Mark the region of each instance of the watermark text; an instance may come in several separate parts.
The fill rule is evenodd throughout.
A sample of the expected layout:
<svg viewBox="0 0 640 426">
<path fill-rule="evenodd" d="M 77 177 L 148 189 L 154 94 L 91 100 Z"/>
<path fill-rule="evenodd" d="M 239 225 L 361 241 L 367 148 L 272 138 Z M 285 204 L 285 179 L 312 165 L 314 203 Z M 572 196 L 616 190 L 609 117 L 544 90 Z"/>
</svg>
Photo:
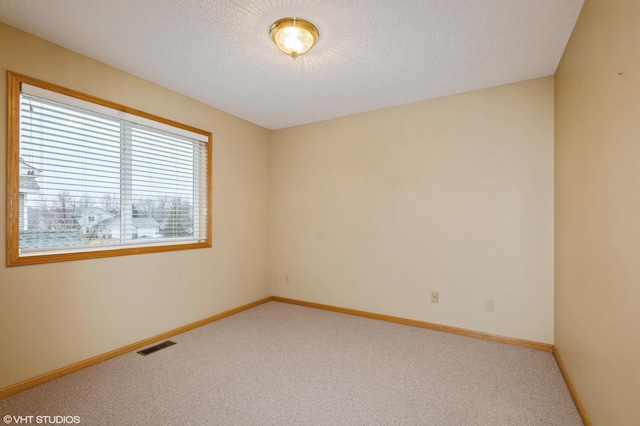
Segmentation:
<svg viewBox="0 0 640 426">
<path fill-rule="evenodd" d="M 19 416 L 5 415 L 3 419 L 4 424 L 43 424 L 47 425 L 60 424 L 80 424 L 81 421 L 80 416 L 65 416 L 57 415 L 53 416 L 41 415 L 23 415 Z"/>
</svg>

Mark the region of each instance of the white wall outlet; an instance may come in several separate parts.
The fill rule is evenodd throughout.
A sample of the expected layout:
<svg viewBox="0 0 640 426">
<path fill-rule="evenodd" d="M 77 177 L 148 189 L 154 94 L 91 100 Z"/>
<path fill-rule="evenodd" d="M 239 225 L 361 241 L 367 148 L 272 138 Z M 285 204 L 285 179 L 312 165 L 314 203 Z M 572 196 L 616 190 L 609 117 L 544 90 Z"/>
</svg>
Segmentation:
<svg viewBox="0 0 640 426">
<path fill-rule="evenodd" d="M 485 299 L 485 311 L 493 312 L 494 310 L 494 300 L 492 299 Z"/>
<path fill-rule="evenodd" d="M 439 293 L 435 291 L 432 291 L 431 294 L 431 302 L 434 303 L 439 303 Z"/>
</svg>

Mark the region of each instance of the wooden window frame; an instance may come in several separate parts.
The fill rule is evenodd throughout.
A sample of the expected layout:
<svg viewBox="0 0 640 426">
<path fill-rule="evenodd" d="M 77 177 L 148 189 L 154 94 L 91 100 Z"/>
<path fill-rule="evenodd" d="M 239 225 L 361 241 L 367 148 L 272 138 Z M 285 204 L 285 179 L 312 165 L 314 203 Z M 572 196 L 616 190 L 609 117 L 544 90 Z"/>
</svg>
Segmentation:
<svg viewBox="0 0 640 426">
<path fill-rule="evenodd" d="M 212 247 L 212 226 L 211 222 L 212 200 L 212 133 L 90 95 L 7 70 L 7 162 L 6 221 L 7 249 L 6 262 L 7 266 L 27 265 L 141 254 L 208 248 Z M 127 247 L 106 248 L 91 250 L 21 256 L 19 246 L 19 221 L 20 207 L 19 199 L 20 159 L 19 110 L 21 87 L 24 83 L 85 101 L 202 135 L 207 138 L 206 151 L 206 211 L 204 215 L 206 221 L 205 230 L 206 236 L 204 241 L 186 243 L 150 245 Z"/>
</svg>

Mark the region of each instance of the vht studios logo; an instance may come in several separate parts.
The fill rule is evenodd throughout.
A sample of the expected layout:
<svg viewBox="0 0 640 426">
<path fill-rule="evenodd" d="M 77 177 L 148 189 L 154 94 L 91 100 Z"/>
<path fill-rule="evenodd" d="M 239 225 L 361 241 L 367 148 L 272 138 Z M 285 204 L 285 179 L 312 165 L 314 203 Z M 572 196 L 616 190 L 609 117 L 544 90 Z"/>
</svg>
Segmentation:
<svg viewBox="0 0 640 426">
<path fill-rule="evenodd" d="M 80 424 L 80 416 L 32 416 L 34 415 L 26 416 L 16 416 L 6 415 L 2 418 L 5 424 L 74 424 Z"/>
</svg>

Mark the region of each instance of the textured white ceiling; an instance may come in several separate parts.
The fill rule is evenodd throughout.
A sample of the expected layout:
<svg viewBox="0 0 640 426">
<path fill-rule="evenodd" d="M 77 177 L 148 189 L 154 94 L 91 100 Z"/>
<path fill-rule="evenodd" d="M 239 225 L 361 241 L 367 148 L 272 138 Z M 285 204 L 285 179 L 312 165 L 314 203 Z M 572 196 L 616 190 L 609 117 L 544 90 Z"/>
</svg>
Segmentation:
<svg viewBox="0 0 640 426">
<path fill-rule="evenodd" d="M 276 129 L 554 74 L 584 0 L 261 0 L 0 0 L 0 21 L 80 53 L 197 99 L 207 104 L 270 129 Z M 315 23 L 320 33 L 319 42 L 310 52 L 294 61 L 279 51 L 270 39 L 269 28 L 275 20 L 289 16 L 302 17 Z"/>
</svg>

